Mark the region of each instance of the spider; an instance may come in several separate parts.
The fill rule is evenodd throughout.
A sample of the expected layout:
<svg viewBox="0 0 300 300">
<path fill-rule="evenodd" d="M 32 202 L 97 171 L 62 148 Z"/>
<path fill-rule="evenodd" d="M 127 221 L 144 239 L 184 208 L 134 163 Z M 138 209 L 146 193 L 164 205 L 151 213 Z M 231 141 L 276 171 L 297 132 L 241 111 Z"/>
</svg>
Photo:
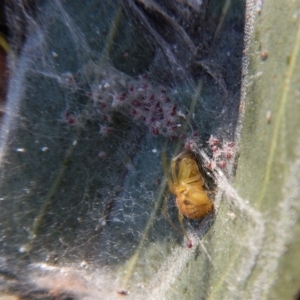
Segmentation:
<svg viewBox="0 0 300 300">
<path fill-rule="evenodd" d="M 205 181 L 199 170 L 196 159 L 193 153 L 184 151 L 172 159 L 170 167 L 171 171 L 171 176 L 170 176 L 167 165 L 165 152 L 162 153 L 162 159 L 164 171 L 166 175 L 170 191 L 176 196 L 176 204 L 178 208 L 178 217 L 184 234 L 188 239 L 183 223 L 183 218 L 184 216 L 190 219 L 198 219 L 203 217 L 213 210 L 214 206 L 212 200 L 211 200 L 205 187 Z"/>
</svg>

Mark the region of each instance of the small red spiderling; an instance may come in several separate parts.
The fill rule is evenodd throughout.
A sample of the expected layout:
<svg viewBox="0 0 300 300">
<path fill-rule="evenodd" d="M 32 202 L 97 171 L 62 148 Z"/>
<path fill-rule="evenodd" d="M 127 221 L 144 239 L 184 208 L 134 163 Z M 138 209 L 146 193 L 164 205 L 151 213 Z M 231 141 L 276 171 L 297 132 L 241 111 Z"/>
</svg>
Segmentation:
<svg viewBox="0 0 300 300">
<path fill-rule="evenodd" d="M 141 102 L 135 99 L 131 102 L 132 106 L 137 107 L 139 107 L 141 104 Z"/>
<path fill-rule="evenodd" d="M 231 152 L 227 152 L 226 155 L 226 157 L 229 161 L 232 157 L 232 153 Z"/>
<path fill-rule="evenodd" d="M 231 159 L 232 157 L 233 150 L 234 144 L 233 142 L 225 142 L 223 148 L 225 156 L 227 159 Z"/>
<path fill-rule="evenodd" d="M 158 100 L 155 104 L 155 108 L 159 109 L 161 104 L 160 103 Z"/>
<path fill-rule="evenodd" d="M 63 114 L 63 118 L 66 118 L 70 116 L 71 115 L 69 111 L 65 111 Z"/>
<path fill-rule="evenodd" d="M 137 110 L 136 110 L 132 108 L 131 107 L 130 112 L 132 115 L 137 115 L 138 114 Z"/>
<path fill-rule="evenodd" d="M 215 152 L 219 149 L 218 146 L 214 145 L 211 147 L 211 148 L 213 152 Z"/>
<path fill-rule="evenodd" d="M 123 101 L 124 101 L 126 97 L 126 93 L 124 92 L 118 95 L 116 95 L 116 100 Z"/>
<path fill-rule="evenodd" d="M 187 248 L 192 248 L 193 246 L 193 244 L 191 240 L 188 240 L 187 243 Z"/>
<path fill-rule="evenodd" d="M 124 296 L 125 296 L 129 295 L 129 292 L 125 290 L 121 290 L 117 291 L 118 294 Z"/>
<path fill-rule="evenodd" d="M 63 118 L 64 122 L 65 122 L 70 125 L 73 125 L 78 123 L 78 119 L 74 116 L 69 113 L 71 112 L 66 111 L 65 113 L 64 111 Z"/>
<path fill-rule="evenodd" d="M 103 114 L 101 117 L 101 120 L 106 122 L 111 123 L 111 116 L 107 114 Z"/>
<path fill-rule="evenodd" d="M 219 145 L 220 144 L 220 140 L 216 138 L 215 138 L 211 135 L 208 141 L 206 142 L 210 145 L 209 146 Z"/>
<path fill-rule="evenodd" d="M 169 103 L 170 102 L 170 98 L 168 97 L 164 94 L 163 93 L 160 97 L 160 99 L 166 103 Z"/>
<path fill-rule="evenodd" d="M 100 131 L 99 131 L 101 135 L 106 136 L 112 133 L 113 132 L 113 128 L 111 127 L 109 127 L 105 125 L 100 125 Z"/>
<path fill-rule="evenodd" d="M 149 98 L 149 99 L 152 103 L 155 98 L 154 94 L 152 94 Z"/>
<path fill-rule="evenodd" d="M 173 106 L 171 110 L 170 116 L 171 114 L 171 116 L 175 116 L 176 114 L 176 106 Z"/>
<path fill-rule="evenodd" d="M 205 164 L 205 167 L 211 170 L 214 170 L 216 167 L 216 161 L 214 160 L 212 160 L 210 161 Z"/>
<path fill-rule="evenodd" d="M 207 162 L 205 165 L 205 167 L 211 170 L 212 170 L 212 166 L 213 166 L 212 162 Z"/>
<path fill-rule="evenodd" d="M 142 83 L 141 88 L 145 90 L 146 89 L 148 88 L 148 84 L 146 83 Z"/>
<path fill-rule="evenodd" d="M 186 142 L 184 146 L 186 150 L 191 151 L 193 152 L 197 147 L 197 146 L 196 142 L 192 139 L 188 139 L 187 141 L 186 139 Z"/>
<path fill-rule="evenodd" d="M 159 135 L 159 129 L 158 128 L 153 126 L 153 127 L 150 128 L 150 133 L 154 135 Z"/>
<path fill-rule="evenodd" d="M 69 125 L 73 125 L 77 123 L 78 122 L 76 118 L 72 117 L 69 117 L 66 121 Z"/>
<path fill-rule="evenodd" d="M 131 92 L 132 93 L 135 89 L 134 85 L 130 85 L 129 88 L 129 92 Z"/>
<path fill-rule="evenodd" d="M 225 168 L 226 166 L 226 161 L 221 160 L 221 161 L 218 162 L 219 167 L 221 168 Z"/>
<path fill-rule="evenodd" d="M 92 94 L 93 95 L 91 91 L 88 91 L 88 93 L 87 91 L 85 95 L 90 98 L 92 98 Z"/>
<path fill-rule="evenodd" d="M 105 109 L 107 106 L 108 105 L 104 102 L 100 102 L 98 105 L 101 110 Z"/>
</svg>

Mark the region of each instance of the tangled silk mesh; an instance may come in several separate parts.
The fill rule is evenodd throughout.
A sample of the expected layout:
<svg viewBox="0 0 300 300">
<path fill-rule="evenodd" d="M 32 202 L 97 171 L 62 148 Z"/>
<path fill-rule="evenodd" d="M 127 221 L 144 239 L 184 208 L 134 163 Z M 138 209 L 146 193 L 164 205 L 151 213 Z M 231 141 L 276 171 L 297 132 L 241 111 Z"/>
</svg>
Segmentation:
<svg viewBox="0 0 300 300">
<path fill-rule="evenodd" d="M 214 260 L 219 257 L 228 258 L 227 245 L 233 242 L 238 249 L 239 264 L 233 268 L 228 267 L 227 286 L 235 300 L 254 266 L 264 238 L 264 222 L 261 215 L 244 200 L 230 184 L 235 153 L 234 143 L 240 108 L 242 63 L 243 48 L 245 3 L 241 1 L 200 1 L 196 0 L 168 1 L 129 0 L 119 1 L 66 1 L 56 0 L 24 5 L 17 1 L 7 5 L 12 30 L 10 59 L 11 73 L 6 105 L 6 111 L 1 130 L 1 261 L 1 289 L 21 296 L 62 299 L 110 299 L 123 295 L 135 299 L 194 299 L 205 299 L 216 279 L 210 279 L 210 272 L 225 271 Z M 185 147 L 200 156 L 202 163 L 216 182 L 219 191 L 215 193 L 215 213 L 199 221 L 184 220 L 193 247 L 188 248 L 180 229 L 177 233 L 161 214 L 162 201 L 169 196 L 167 212 L 174 225 L 179 228 L 174 198 L 165 192 L 167 186 L 162 169 L 161 152 L 165 150 L 170 157 Z M 197 295 L 192 294 L 177 282 L 183 276 L 196 287 Z M 234 240 L 234 225 L 244 232 L 242 239 Z M 222 224 L 223 232 L 214 231 L 215 219 Z M 253 19 L 249 18 L 245 32 L 250 36 Z M 227 200 L 219 214 L 222 193 Z M 249 11 L 256 11 L 250 0 L 248 6 Z M 212 241 L 226 240 L 217 247 Z"/>
</svg>

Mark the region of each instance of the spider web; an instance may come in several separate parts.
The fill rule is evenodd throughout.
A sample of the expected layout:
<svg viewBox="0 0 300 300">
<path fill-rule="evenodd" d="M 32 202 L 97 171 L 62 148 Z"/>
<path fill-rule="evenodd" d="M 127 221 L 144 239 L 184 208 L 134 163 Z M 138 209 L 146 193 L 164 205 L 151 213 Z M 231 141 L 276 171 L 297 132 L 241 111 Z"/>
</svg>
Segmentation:
<svg viewBox="0 0 300 300">
<path fill-rule="evenodd" d="M 220 233 L 213 230 L 216 215 L 208 217 L 201 222 L 185 221 L 193 246 L 189 250 L 181 233 L 174 230 L 160 213 L 166 187 L 161 161 L 161 151 L 166 151 L 170 158 L 190 138 L 197 138 L 197 147 L 204 149 L 202 156 L 206 157 L 207 141 L 212 134 L 223 141 L 234 140 L 239 114 L 241 78 L 245 2 L 241 1 L 203 1 L 192 0 L 178 1 L 65 1 L 42 1 L 27 7 L 16 1 L 7 5 L 7 13 L 11 18 L 12 31 L 10 61 L 11 73 L 1 134 L 1 262 L 1 288 L 21 296 L 59 299 L 63 296 L 84 299 L 111 299 L 129 293 L 131 299 L 205 298 L 210 286 L 216 283 L 205 270 L 219 271 L 212 257 L 222 255 L 227 259 L 226 242 L 214 250 L 211 241 L 219 238 Z M 221 171 L 215 175 L 222 191 L 235 201 L 222 208 L 230 212 L 222 221 L 225 229 L 223 233 L 231 244 L 234 236 L 232 228 L 238 225 L 245 232 L 244 239 L 234 242 L 244 250 L 242 262 L 232 273 L 228 284 L 233 293 L 244 284 L 252 269 L 263 238 L 264 225 L 260 215 L 238 195 Z M 170 197 L 167 211 L 173 223 L 179 228 L 174 197 Z M 192 290 L 177 282 L 183 275 L 191 285 L 198 287 Z M 218 213 L 221 203 L 221 194 L 217 194 L 215 204 Z M 198 272 L 191 266 L 197 260 Z M 152 95 L 156 102 L 149 108 Z"/>
</svg>

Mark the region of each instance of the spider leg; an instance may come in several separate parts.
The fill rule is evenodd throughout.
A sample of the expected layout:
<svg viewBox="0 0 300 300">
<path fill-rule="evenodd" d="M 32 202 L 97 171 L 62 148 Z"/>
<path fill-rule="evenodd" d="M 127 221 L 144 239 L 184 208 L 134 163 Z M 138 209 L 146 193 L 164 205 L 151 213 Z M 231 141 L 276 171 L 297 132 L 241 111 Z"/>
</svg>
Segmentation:
<svg viewBox="0 0 300 300">
<path fill-rule="evenodd" d="M 180 232 L 180 230 L 174 225 L 169 216 L 167 213 L 167 204 L 169 197 L 169 192 L 165 197 L 163 202 L 162 209 L 162 213 L 164 217 L 166 220 L 176 232 Z"/>
<path fill-rule="evenodd" d="M 169 198 L 168 195 L 167 195 L 164 200 L 162 208 L 162 213 L 163 215 L 166 220 L 176 232 L 180 233 L 180 231 L 174 224 L 167 213 L 167 203 Z M 184 226 L 183 220 L 184 218 L 182 214 L 181 214 L 179 210 L 178 211 L 178 218 L 180 223 L 181 233 L 186 237 L 187 241 L 191 241 L 190 240 L 188 237 L 186 230 Z"/>
<path fill-rule="evenodd" d="M 166 176 L 168 182 L 169 188 L 173 194 L 174 192 L 174 184 L 170 176 L 168 168 L 167 163 L 166 155 L 164 151 L 163 150 L 161 155 L 162 157 L 162 163 L 164 172 Z M 174 176 L 173 173 L 173 168 L 172 171 L 172 176 Z"/>
<path fill-rule="evenodd" d="M 172 159 L 171 164 L 171 172 L 174 184 L 177 185 L 179 184 L 178 178 L 176 174 L 176 165 L 177 161 L 176 159 Z"/>
<path fill-rule="evenodd" d="M 189 236 L 188 238 L 187 232 L 184 225 L 183 220 L 184 218 L 180 211 L 178 209 L 178 217 L 182 231 L 184 236 L 186 237 L 187 241 L 190 241 Z"/>
<path fill-rule="evenodd" d="M 180 180 L 180 183 L 186 184 L 190 184 L 194 182 L 198 182 L 198 185 L 200 181 L 202 184 L 203 186 L 204 184 L 204 182 L 201 176 L 199 175 L 195 175 L 195 176 L 185 179 Z"/>
</svg>

